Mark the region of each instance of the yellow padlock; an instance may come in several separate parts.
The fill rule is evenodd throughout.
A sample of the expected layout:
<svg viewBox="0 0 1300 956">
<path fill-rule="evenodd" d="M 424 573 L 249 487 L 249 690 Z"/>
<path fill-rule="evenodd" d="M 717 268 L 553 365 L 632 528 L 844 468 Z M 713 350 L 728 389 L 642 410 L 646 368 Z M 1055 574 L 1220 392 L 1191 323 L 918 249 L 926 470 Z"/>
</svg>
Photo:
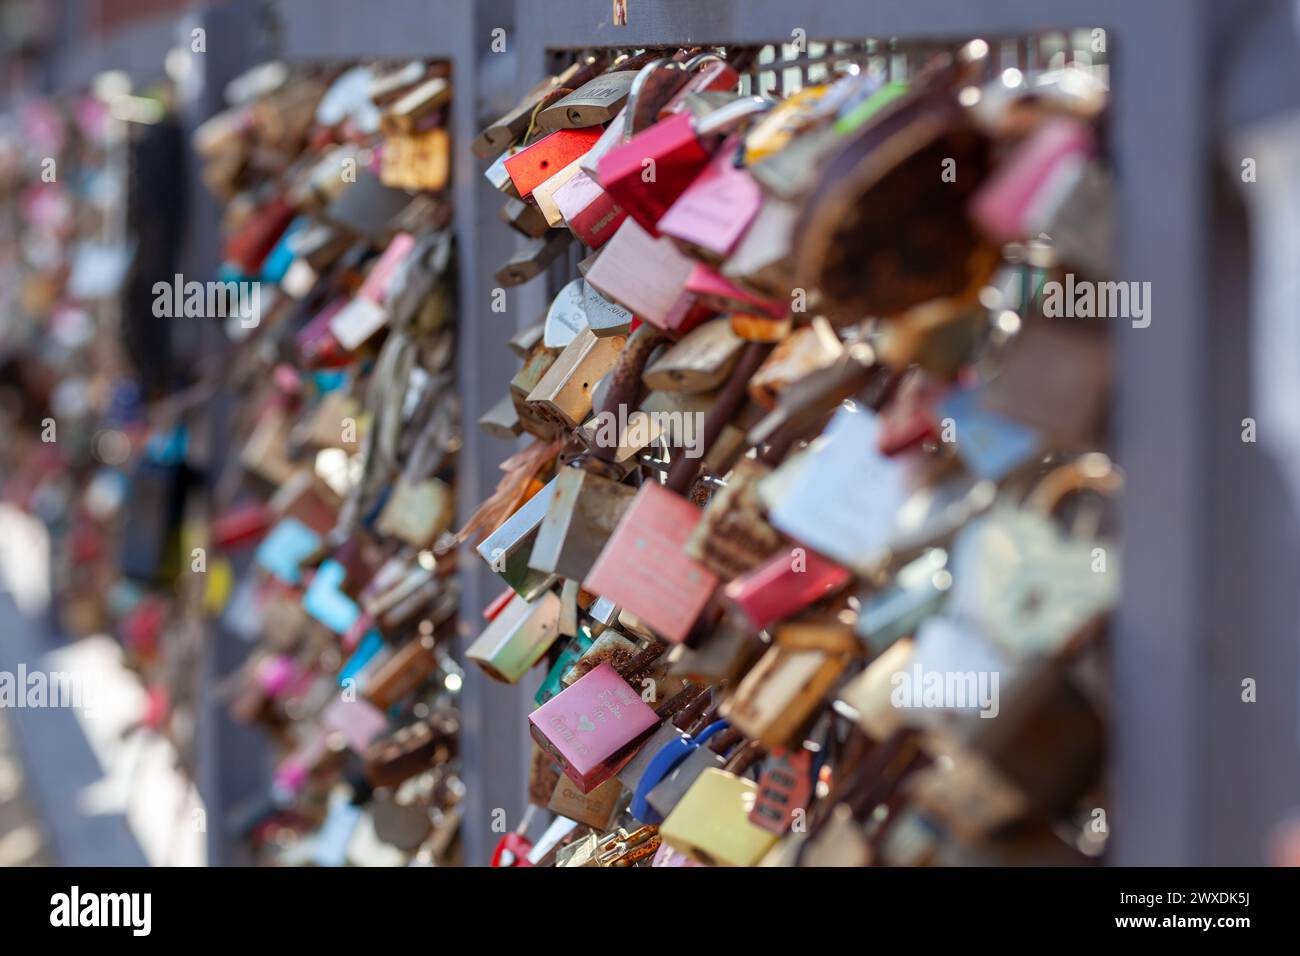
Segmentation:
<svg viewBox="0 0 1300 956">
<path fill-rule="evenodd" d="M 749 822 L 749 814 L 757 796 L 757 783 L 721 769 L 708 768 L 698 777 L 660 826 L 660 836 L 671 848 L 707 865 L 716 866 L 749 867 L 757 864 L 779 839 L 776 835 Z"/>
</svg>

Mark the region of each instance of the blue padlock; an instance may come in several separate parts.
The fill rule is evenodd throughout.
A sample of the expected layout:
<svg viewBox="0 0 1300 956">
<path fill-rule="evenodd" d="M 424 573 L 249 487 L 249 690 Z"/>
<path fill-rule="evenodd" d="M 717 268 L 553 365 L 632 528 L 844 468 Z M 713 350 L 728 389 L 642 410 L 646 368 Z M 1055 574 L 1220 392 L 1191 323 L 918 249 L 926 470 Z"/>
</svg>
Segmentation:
<svg viewBox="0 0 1300 956">
<path fill-rule="evenodd" d="M 637 784 L 629 810 L 636 819 L 646 824 L 656 824 L 662 822 L 662 817 L 646 802 L 649 792 L 690 754 L 701 746 L 712 736 L 730 726 L 727 720 L 716 720 L 693 737 L 681 737 L 664 744 L 654 756 Z"/>
</svg>

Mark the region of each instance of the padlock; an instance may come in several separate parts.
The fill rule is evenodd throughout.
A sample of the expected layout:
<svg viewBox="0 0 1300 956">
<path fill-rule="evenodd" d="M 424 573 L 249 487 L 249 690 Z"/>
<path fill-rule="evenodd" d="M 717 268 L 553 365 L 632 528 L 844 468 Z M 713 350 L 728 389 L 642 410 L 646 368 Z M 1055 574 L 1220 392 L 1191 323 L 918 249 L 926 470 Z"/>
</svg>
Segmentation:
<svg viewBox="0 0 1300 956">
<path fill-rule="evenodd" d="M 650 235 L 657 235 L 657 223 L 706 166 L 723 135 L 732 128 L 768 108 L 772 104 L 758 97 L 746 97 L 735 101 L 700 119 L 683 112 L 672 115 L 610 150 L 597 165 L 597 180 Z M 644 175 L 650 170 L 654 171 L 652 178 Z"/>
<path fill-rule="evenodd" d="M 560 682 L 563 687 L 569 686 L 603 663 L 608 663 L 621 672 L 642 650 L 641 646 L 618 631 L 609 628 L 602 631 L 560 677 Z"/>
<path fill-rule="evenodd" d="M 551 130 L 597 126 L 609 122 L 620 112 L 639 70 L 620 69 L 597 76 L 562 99 L 539 111 L 536 120 L 541 128 Z"/>
<path fill-rule="evenodd" d="M 777 346 L 750 380 L 748 390 L 752 400 L 768 409 L 774 408 L 781 391 L 792 382 L 805 378 L 833 364 L 842 355 L 844 348 L 827 322 L 816 316 L 809 326 L 795 331 Z"/>
<path fill-rule="evenodd" d="M 718 53 L 704 52 L 683 63 L 683 70 L 689 78 L 656 113 L 656 119 L 661 120 L 674 113 L 688 109 L 688 102 L 710 94 L 733 95 L 740 82 L 740 76 L 733 65 L 725 61 Z"/>
<path fill-rule="evenodd" d="M 1088 126 L 1074 119 L 1059 117 L 1044 121 L 1017 146 L 970 199 L 970 217 L 995 241 L 1003 243 L 1031 238 L 1048 230 L 1059 202 L 1082 176 L 1095 149 L 1094 139 Z"/>
<path fill-rule="evenodd" d="M 560 775 L 547 807 L 551 811 L 589 826 L 598 831 L 603 832 L 608 829 L 615 815 L 624 792 L 617 779 L 610 779 L 589 793 L 582 793 L 567 777 Z"/>
<path fill-rule="evenodd" d="M 813 754 L 806 747 L 799 747 L 795 749 L 777 748 L 771 752 L 759 780 L 755 803 L 748 816 L 751 823 L 779 836 L 788 831 L 796 819 L 806 816 L 813 793 Z"/>
<path fill-rule="evenodd" d="M 897 639 L 914 634 L 921 622 L 942 609 L 953 577 L 946 567 L 946 554 L 940 549 L 933 549 L 901 568 L 892 583 L 884 589 L 862 596 L 855 630 L 871 652 L 881 654 Z"/>
<path fill-rule="evenodd" d="M 548 587 L 555 577 L 551 573 L 533 571 L 529 566 L 529 555 L 555 490 L 553 481 L 525 502 L 477 546 L 477 552 L 506 582 L 527 600 L 535 597 Z"/>
<path fill-rule="evenodd" d="M 381 156 L 380 180 L 386 186 L 414 190 L 440 191 L 446 187 L 450 175 L 451 149 L 449 135 L 445 129 L 436 128 L 389 138 L 385 144 Z"/>
<path fill-rule="evenodd" d="M 506 160 L 505 167 L 520 199 L 528 200 L 533 190 L 587 152 L 594 145 L 600 134 L 599 129 L 562 129 L 543 137 Z"/>
<path fill-rule="evenodd" d="M 719 262 L 730 255 L 759 211 L 762 201 L 759 188 L 745 168 L 737 166 L 735 160 L 740 141 L 733 137 L 722 144 L 708 164 L 659 219 L 655 227 L 660 234 L 674 240 L 688 253 L 709 262 Z"/>
<path fill-rule="evenodd" d="M 382 247 L 391 227 L 392 220 L 409 205 L 409 198 L 404 191 L 384 186 L 376 173 L 368 167 L 359 165 L 356 171 L 356 181 L 350 184 L 331 201 L 322 215 L 328 222 L 357 237 L 366 239 L 374 248 Z"/>
<path fill-rule="evenodd" d="M 448 103 L 451 95 L 450 85 L 444 77 L 432 77 L 403 95 L 381 115 L 381 127 L 385 135 L 391 137 L 416 133 L 430 116 Z"/>
<path fill-rule="evenodd" d="M 526 403 L 534 407 L 534 411 L 560 428 L 571 429 L 582 423 L 591 412 L 593 387 L 617 362 L 626 340 L 619 336 L 598 337 L 589 329 L 582 329 L 560 353 L 525 399 Z"/>
<path fill-rule="evenodd" d="M 543 331 L 543 343 L 547 349 L 561 350 L 568 346 L 582 331 L 588 328 L 584 307 L 585 287 L 582 279 L 575 279 L 565 285 L 555 297 L 548 308 Z"/>
<path fill-rule="evenodd" d="M 575 579 L 565 579 L 560 592 L 561 607 L 559 621 L 559 629 L 562 636 L 573 638 L 577 637 L 579 632 L 578 618 L 580 611 L 579 603 L 581 594 L 580 580 Z"/>
<path fill-rule="evenodd" d="M 802 548 L 794 548 L 787 551 L 781 551 L 729 583 L 724 594 L 756 630 L 764 630 L 845 586 L 852 579 L 849 570 L 812 551 Z"/>
<path fill-rule="evenodd" d="M 402 262 L 410 255 L 415 246 L 415 238 L 407 233 L 398 233 L 393 239 L 371 269 L 356 295 L 331 319 L 330 330 L 342 347 L 353 352 L 388 323 L 389 315 L 383 304 L 388 287 Z"/>
<path fill-rule="evenodd" d="M 419 61 L 412 61 L 399 67 L 381 72 L 377 66 L 371 69 L 371 80 L 367 88 L 367 97 L 374 106 L 382 108 L 390 105 L 398 100 L 405 94 L 435 76 L 446 76 L 446 71 L 438 66 Z"/>
<path fill-rule="evenodd" d="M 547 590 L 532 603 L 518 594 L 465 651 L 467 658 L 477 664 L 492 678 L 508 683 L 515 683 L 540 660 L 558 636 L 559 599 L 554 591 Z"/>
<path fill-rule="evenodd" d="M 717 586 L 717 577 L 681 552 L 700 515 L 698 508 L 652 481 L 642 486 L 582 584 L 584 588 L 632 612 L 664 639 L 678 644 L 684 640 Z"/>
<path fill-rule="evenodd" d="M 493 188 L 505 195 L 509 199 L 522 200 L 505 166 L 506 161 L 519 152 L 522 147 L 515 146 L 507 149 L 492 163 L 484 171 L 484 178 L 491 184 Z"/>
<path fill-rule="evenodd" d="M 742 288 L 724 277 L 714 267 L 701 263 L 696 263 L 687 278 L 684 288 L 689 301 L 699 308 L 723 312 L 742 312 L 767 316 L 774 320 L 786 316 L 790 309 L 790 303 L 756 295 Z"/>
<path fill-rule="evenodd" d="M 909 636 L 894 642 L 851 680 L 840 689 L 835 706 L 856 722 L 861 729 L 876 741 L 883 741 L 904 726 L 900 711 L 893 706 L 891 695 L 895 686 L 894 675 L 904 672 L 913 655 L 913 641 Z"/>
<path fill-rule="evenodd" d="M 529 200 L 535 204 L 549 227 L 560 227 L 566 222 L 555 198 L 557 193 L 577 176 L 581 174 L 579 160 L 575 159 L 533 189 Z"/>
<path fill-rule="evenodd" d="M 876 451 L 876 418 L 868 411 L 843 408 L 837 412 L 816 446 L 787 461 L 758 486 L 773 525 L 807 546 L 850 569 L 869 570 L 888 549 L 895 518 L 907 494 L 905 465 Z"/>
<path fill-rule="evenodd" d="M 498 156 L 526 132 L 537 112 L 546 105 L 567 95 L 564 90 L 580 86 L 592 78 L 601 68 L 600 61 L 594 56 L 585 53 L 559 74 L 541 81 L 511 110 L 494 122 L 488 125 L 471 144 L 471 151 L 480 159 L 490 159 Z"/>
<path fill-rule="evenodd" d="M 575 663 L 595 641 L 586 627 L 578 627 L 576 635 L 569 640 L 554 661 L 542 683 L 534 699 L 536 705 L 541 706 L 567 686 L 563 681 L 563 677 L 570 671 Z M 564 633 L 562 624 L 560 634 Z"/>
<path fill-rule="evenodd" d="M 376 527 L 380 534 L 392 536 L 421 549 L 430 547 L 437 538 L 448 529 L 454 516 L 454 503 L 451 490 L 445 483 L 435 478 L 429 478 L 415 483 L 399 480 L 378 518 Z"/>
<path fill-rule="evenodd" d="M 786 624 L 777 629 L 774 644 L 743 679 L 723 705 L 721 713 L 748 736 L 760 741 L 770 749 L 792 746 L 798 733 L 810 722 L 815 711 L 858 651 L 856 638 L 849 626 L 834 619 Z"/>
<path fill-rule="evenodd" d="M 531 867 L 532 863 L 528 859 L 529 853 L 533 848 L 533 844 L 526 839 L 522 834 L 513 831 L 504 835 L 495 849 L 490 863 L 491 867 Z"/>
<path fill-rule="evenodd" d="M 775 835 L 749 822 L 748 815 L 757 787 L 754 781 L 711 767 L 702 773 L 660 826 L 660 837 L 674 849 L 706 865 L 747 867 L 756 865 L 777 841 Z"/>
<path fill-rule="evenodd" d="M 739 356 L 743 342 L 731 330 L 729 321 L 724 317 L 707 321 L 695 328 L 649 363 L 642 377 L 647 388 L 665 391 L 694 392 L 708 391 L 721 385 L 727 377 Z"/>
<path fill-rule="evenodd" d="M 507 343 L 516 356 L 523 361 L 528 361 L 531 355 L 535 354 L 536 347 L 543 344 L 545 329 L 544 319 L 519 331 Z M 531 385 L 524 391 L 531 390 Z"/>
<path fill-rule="evenodd" d="M 981 393 L 977 390 L 955 390 L 942 401 L 939 412 L 944 418 L 952 420 L 957 453 L 971 473 L 981 478 L 999 480 L 1032 462 L 1042 451 L 1042 437 L 1035 431 L 983 407 Z"/>
<path fill-rule="evenodd" d="M 635 748 L 660 722 L 655 713 L 609 664 L 602 664 L 531 713 L 529 719 L 531 732 L 538 744 L 560 759 L 565 773 L 585 793 L 589 793 L 616 773 L 631 756 Z"/>
<path fill-rule="evenodd" d="M 738 461 L 725 486 L 711 498 L 684 549 L 687 556 L 699 562 L 723 579 L 738 578 L 762 563 L 780 547 L 782 539 L 779 533 L 767 522 L 757 490 L 758 482 L 771 471 L 768 467 L 753 458 Z"/>
<path fill-rule="evenodd" d="M 829 103 L 822 104 L 832 91 L 832 86 L 827 83 L 805 87 L 785 97 L 747 131 L 744 140 L 744 163 L 752 167 L 768 156 L 785 150 L 800 133 L 826 117 Z"/>
<path fill-rule="evenodd" d="M 542 238 L 551 227 L 541 210 L 535 205 L 510 196 L 500 211 L 500 219 L 521 234 L 529 238 Z"/>
<path fill-rule="evenodd" d="M 378 839 L 403 851 L 412 852 L 421 846 L 433 830 L 433 825 L 428 808 L 417 804 L 399 802 L 393 795 L 375 797 L 368 806 L 375 835 Z"/>
<path fill-rule="evenodd" d="M 632 791 L 632 797 L 628 812 L 639 821 L 658 824 L 662 819 L 662 814 L 649 805 L 648 799 L 650 792 L 661 783 L 694 752 L 704 746 L 712 738 L 728 732 L 729 724 L 724 720 L 712 720 L 706 715 L 701 720 L 707 722 L 692 734 L 672 735 L 650 756 Z"/>
<path fill-rule="evenodd" d="M 670 240 L 653 238 L 636 221 L 629 219 L 623 222 L 608 243 L 602 248 L 600 256 L 587 274 L 586 281 L 603 296 L 622 305 L 644 321 L 665 332 L 683 333 L 704 316 L 683 299 L 686 282 L 696 265 L 678 250 Z"/>
<path fill-rule="evenodd" d="M 438 669 L 438 657 L 433 653 L 434 643 L 432 636 L 424 635 L 408 641 L 372 676 L 365 689 L 365 696 L 373 705 L 381 710 L 386 710 L 411 694 Z"/>
<path fill-rule="evenodd" d="M 882 407 L 879 416 L 878 447 L 882 454 L 893 456 L 940 440 L 938 407 L 946 388 L 921 368 L 910 368 L 902 376 L 893 397 Z"/>
<path fill-rule="evenodd" d="M 693 697 L 675 713 L 670 714 L 638 748 L 635 754 L 617 773 L 617 779 L 626 790 L 634 792 L 639 782 L 658 753 L 668 744 L 687 736 L 683 729 L 692 725 L 710 705 L 712 696 L 708 691 L 694 693 Z M 662 706 L 657 713 L 670 709 Z"/>
<path fill-rule="evenodd" d="M 608 628 L 616 625 L 618 621 L 620 610 L 613 602 L 607 599 L 598 597 L 587 611 L 592 623 L 591 627 L 593 635 L 598 635 Z"/>
<path fill-rule="evenodd" d="M 629 334 L 633 315 L 629 310 L 609 300 L 584 279 L 584 289 L 583 310 L 589 327 L 597 337 L 621 336 Z"/>
<path fill-rule="evenodd" d="M 557 858 L 556 866 L 573 867 L 593 866 L 608 867 L 630 866 L 653 856 L 660 846 L 660 840 L 656 826 L 644 826 L 630 833 L 621 828 L 608 835 L 602 836 L 592 834 L 562 850 Z"/>
<path fill-rule="evenodd" d="M 926 813 L 959 839 L 966 842 L 978 841 L 1024 815 L 1028 809 L 1026 798 L 1016 787 L 1007 781 L 979 754 L 957 751 L 945 754 L 945 760 L 920 772 L 910 784 L 909 795 Z"/>
<path fill-rule="evenodd" d="M 866 123 L 830 160 L 805 205 L 795 240 L 797 285 L 821 290 L 823 310 L 834 321 L 855 321 L 864 314 L 890 316 L 932 298 L 971 296 L 991 273 L 997 261 L 996 251 L 974 230 L 964 206 L 991 170 L 991 140 L 973 125 L 958 100 L 958 90 L 978 73 L 988 48 L 972 42 L 892 104 L 879 121 Z M 947 159 L 963 172 L 947 189 L 936 191 L 932 173 Z M 849 209 L 871 209 L 871 216 L 847 215 Z"/>
<path fill-rule="evenodd" d="M 426 720 L 420 720 L 399 729 L 388 737 L 377 740 L 368 747 L 364 755 L 364 762 L 367 779 L 376 787 L 396 788 L 404 781 L 428 769 L 441 751 L 448 753 L 453 752 L 459 724 L 444 715 Z"/>
<path fill-rule="evenodd" d="M 750 631 L 748 625 L 741 625 L 731 618 L 725 618 L 695 645 L 678 645 L 669 652 L 667 661 L 669 673 L 708 683 L 726 683 L 733 686 L 755 665 L 766 649 L 766 644 Z"/>
<path fill-rule="evenodd" d="M 538 275 L 568 249 L 572 239 L 571 234 L 550 229 L 543 237 L 527 241 L 523 248 L 497 270 L 495 277 L 502 286 L 510 287 L 524 283 Z"/>
<path fill-rule="evenodd" d="M 506 395 L 480 417 L 476 423 L 480 430 L 493 437 L 506 441 L 514 440 L 524 432 L 517 408 L 511 396 Z"/>
<path fill-rule="evenodd" d="M 735 727 L 730 727 L 715 735 L 706 745 L 695 748 L 646 794 L 645 802 L 656 823 L 669 815 L 689 789 L 706 769 L 725 769 L 737 774 L 762 755 L 762 746 L 756 742 L 745 740 L 743 734 Z"/>
<path fill-rule="evenodd" d="M 536 570 L 580 581 L 585 578 L 636 494 L 636 489 L 609 480 L 579 469 L 562 468 L 554 481 L 556 487 L 539 528 L 529 558 L 529 566 Z"/>
<path fill-rule="evenodd" d="M 1118 549 L 1103 546 L 1099 539 L 1065 537 L 1050 520 L 1051 513 L 1071 494 L 1085 490 L 1113 496 L 1122 488 L 1122 476 L 1103 455 L 1093 454 L 1049 472 L 1032 492 L 1027 509 L 1002 504 L 993 508 L 959 533 L 953 549 L 954 585 L 950 599 L 954 616 L 970 621 L 993 642 L 1016 655 L 1053 653 L 1118 601 L 1121 577 Z"/>
<path fill-rule="evenodd" d="M 767 195 L 747 229 L 719 269 L 724 277 L 757 293 L 772 298 L 789 299 L 796 285 L 791 257 L 793 231 L 800 209 L 794 204 Z"/>
<path fill-rule="evenodd" d="M 963 747 L 984 755 L 1003 778 L 1025 795 L 1029 805 L 1048 815 L 1065 811 L 1095 780 L 1100 769 L 1105 737 L 1104 726 L 1096 710 L 1078 688 L 1061 662 L 1039 658 L 1026 662 L 1001 695 L 999 716 L 996 720 L 967 719 L 968 732 L 962 739 Z"/>
<path fill-rule="evenodd" d="M 576 238 L 591 249 L 599 249 L 613 236 L 626 218 L 627 213 L 593 178 L 580 168 L 578 172 L 557 188 L 552 195 L 556 209 Z"/>
<path fill-rule="evenodd" d="M 1112 357 L 1107 338 L 1101 330 L 1070 326 L 1066 322 L 1038 319 L 1026 322 L 1000 355 L 1000 367 L 980 394 L 984 409 L 1028 426 L 1059 449 L 1086 448 L 1098 437 L 1110 388 Z"/>
<path fill-rule="evenodd" d="M 510 398 L 514 406 L 521 429 L 535 436 L 549 440 L 553 435 L 555 424 L 538 410 L 529 404 L 526 399 L 555 361 L 559 351 L 546 348 L 540 338 L 520 370 L 510 382 Z"/>
</svg>

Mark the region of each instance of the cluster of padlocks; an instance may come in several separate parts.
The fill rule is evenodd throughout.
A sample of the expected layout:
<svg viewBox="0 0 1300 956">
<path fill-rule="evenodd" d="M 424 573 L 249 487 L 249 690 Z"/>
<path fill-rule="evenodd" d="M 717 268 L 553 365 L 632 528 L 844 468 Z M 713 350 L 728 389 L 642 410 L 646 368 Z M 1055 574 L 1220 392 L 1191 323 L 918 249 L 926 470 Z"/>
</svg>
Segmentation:
<svg viewBox="0 0 1300 956">
<path fill-rule="evenodd" d="M 233 466 L 218 490 L 210 542 L 224 554 L 245 556 L 221 622 L 256 646 L 226 689 L 232 714 L 262 725 L 275 737 L 278 762 L 267 801 L 245 810 L 239 824 L 265 862 L 331 865 L 455 864 L 463 794 L 457 752 L 461 671 L 447 651 L 456 629 L 458 592 L 453 535 L 455 463 L 460 442 L 455 372 L 455 303 L 446 112 L 451 87 L 446 65 L 412 62 L 327 69 L 265 64 L 231 83 L 229 108 L 201 126 L 194 137 L 208 186 L 225 199 L 223 281 L 258 285 L 259 314 L 230 318 L 226 331 L 242 345 L 231 388 L 235 389 Z"/>
<path fill-rule="evenodd" d="M 1107 285 L 1106 87 L 1102 73 L 1065 60 L 1035 71 L 993 70 L 986 42 L 933 51 L 907 79 L 843 64 L 782 97 L 755 82 L 762 70 L 746 50 L 668 49 L 584 54 L 536 87 L 471 146 L 504 198 L 501 218 L 527 239 L 495 276 L 504 289 L 542 276 L 554 294 L 545 316 L 511 340 L 523 365 L 479 427 L 525 443 L 502 464 L 503 480 L 462 531 L 506 586 L 466 656 L 494 679 L 515 684 L 536 667 L 544 674 L 528 720 L 535 745 L 528 801 L 556 816 L 543 833 L 533 818 L 499 842 L 497 865 L 852 865 L 979 861 L 1085 862 L 1105 845 L 1103 643 L 1105 615 L 1118 598 L 1119 565 L 1107 508 L 1123 481 L 1104 451 L 1110 348 L 1103 310 L 1070 309 Z"/>
</svg>

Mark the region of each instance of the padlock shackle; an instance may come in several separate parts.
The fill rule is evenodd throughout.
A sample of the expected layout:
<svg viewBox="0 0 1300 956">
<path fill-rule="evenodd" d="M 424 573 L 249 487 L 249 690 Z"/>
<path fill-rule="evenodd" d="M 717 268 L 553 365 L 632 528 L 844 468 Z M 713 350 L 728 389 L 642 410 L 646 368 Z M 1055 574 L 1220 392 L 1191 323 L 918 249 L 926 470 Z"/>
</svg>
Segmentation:
<svg viewBox="0 0 1300 956">
<path fill-rule="evenodd" d="M 1065 499 L 1077 492 L 1090 490 L 1108 497 L 1114 497 L 1122 490 L 1124 482 L 1122 473 L 1107 460 L 1103 466 L 1094 468 L 1082 459 L 1062 465 L 1052 470 L 1037 483 L 1026 499 L 1026 506 L 1047 516 L 1053 516 Z"/>
<path fill-rule="evenodd" d="M 634 119 L 640 98 L 651 76 L 660 69 L 674 69 L 682 73 L 681 82 L 677 89 L 689 79 L 689 74 L 682 63 L 669 57 L 661 57 L 644 65 L 633 80 L 624 107 L 624 125 L 621 142 L 627 143 L 640 131 L 635 128 Z"/>
<path fill-rule="evenodd" d="M 651 790 L 663 780 L 683 761 L 711 737 L 730 726 L 727 720 L 719 719 L 694 736 L 681 737 L 664 744 L 650 761 L 635 788 L 629 810 L 636 819 L 648 823 L 658 823 L 661 817 L 648 803 L 648 796 Z"/>
<path fill-rule="evenodd" d="M 732 132 L 750 118 L 758 114 L 767 112 L 775 106 L 777 101 L 767 97 L 753 95 L 737 99 L 695 120 L 694 127 L 697 134 L 700 138 Z"/>
</svg>

